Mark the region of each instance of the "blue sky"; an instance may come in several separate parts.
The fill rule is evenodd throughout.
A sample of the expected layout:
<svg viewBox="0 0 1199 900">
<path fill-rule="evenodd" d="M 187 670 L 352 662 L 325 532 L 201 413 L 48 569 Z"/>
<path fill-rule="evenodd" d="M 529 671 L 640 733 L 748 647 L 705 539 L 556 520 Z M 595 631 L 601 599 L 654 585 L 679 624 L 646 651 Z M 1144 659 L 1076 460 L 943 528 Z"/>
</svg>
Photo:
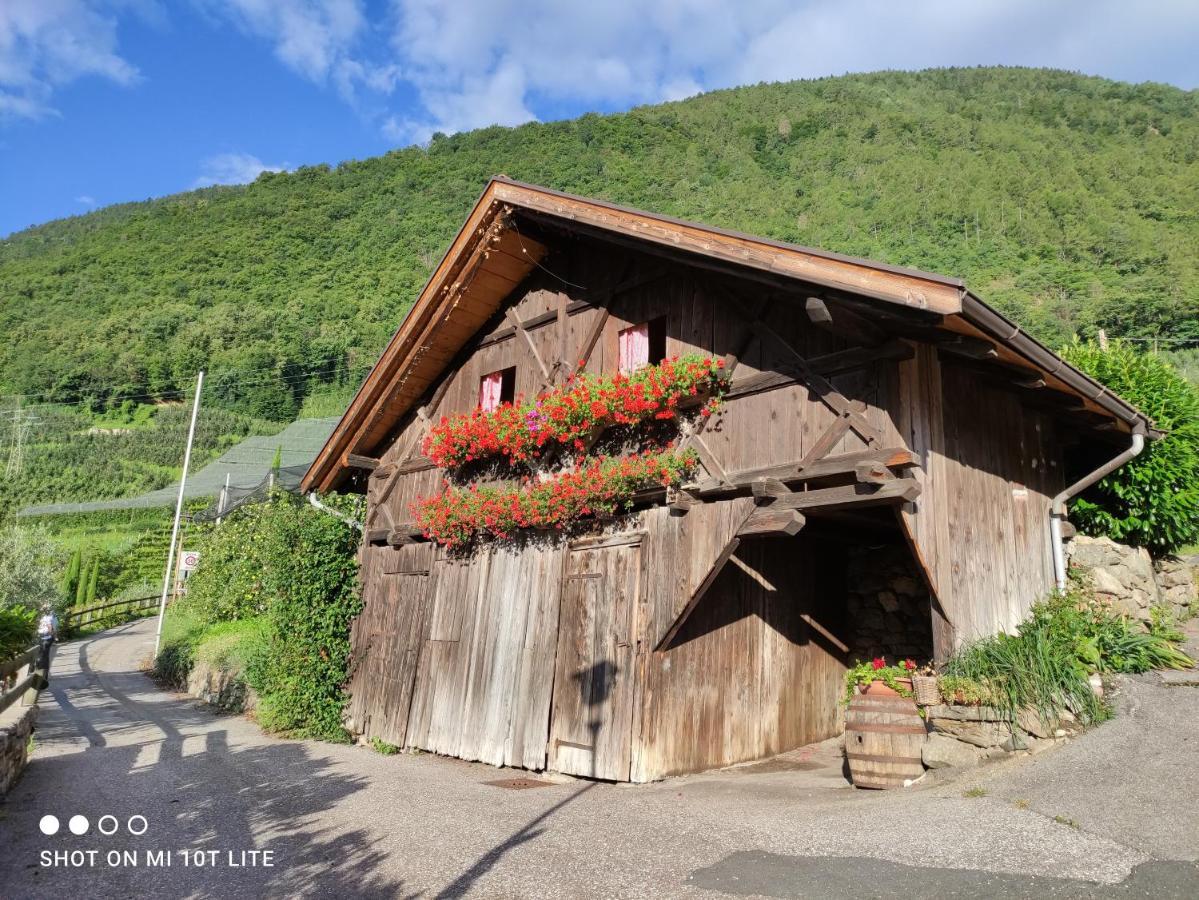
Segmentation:
<svg viewBox="0 0 1199 900">
<path fill-rule="evenodd" d="M 0 235 L 58 217 L 210 184 L 250 181 L 262 170 L 365 157 L 428 139 L 431 133 L 616 110 L 739 84 L 894 68 L 995 64 L 1055 66 L 1125 80 L 1166 82 L 1190 90 L 1199 86 L 1199 4 L 1191 0 L 1057 0 L 911 0 L 906 4 L 885 0 L 610 0 L 583 3 L 542 0 L 0 0 Z"/>
</svg>

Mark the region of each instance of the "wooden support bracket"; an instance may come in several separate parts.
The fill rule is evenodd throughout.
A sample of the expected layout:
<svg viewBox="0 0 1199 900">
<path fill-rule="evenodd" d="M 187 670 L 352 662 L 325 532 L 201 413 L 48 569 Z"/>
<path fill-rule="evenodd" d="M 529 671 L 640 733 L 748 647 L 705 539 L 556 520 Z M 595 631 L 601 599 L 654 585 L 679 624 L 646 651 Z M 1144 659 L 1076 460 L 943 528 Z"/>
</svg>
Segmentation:
<svg viewBox="0 0 1199 900">
<path fill-rule="evenodd" d="M 741 542 L 740 538 L 734 536 L 725 546 L 703 580 L 692 595 L 669 629 L 656 646 L 655 650 L 663 650 L 668 647 L 685 623 L 702 598 L 710 588 L 738 547 Z"/>
<path fill-rule="evenodd" d="M 351 453 L 347 453 L 344 458 L 344 463 L 347 468 L 354 468 L 372 471 L 378 468 L 381 461 L 377 458 Z"/>
</svg>

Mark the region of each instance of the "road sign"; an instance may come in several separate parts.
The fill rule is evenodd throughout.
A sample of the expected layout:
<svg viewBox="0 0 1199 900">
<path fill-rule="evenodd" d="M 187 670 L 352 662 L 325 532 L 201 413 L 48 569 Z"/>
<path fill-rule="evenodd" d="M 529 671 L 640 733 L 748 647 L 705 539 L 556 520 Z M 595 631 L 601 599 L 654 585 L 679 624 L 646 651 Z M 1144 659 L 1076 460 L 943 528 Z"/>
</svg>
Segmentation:
<svg viewBox="0 0 1199 900">
<path fill-rule="evenodd" d="M 190 572 L 195 569 L 198 564 L 201 554 L 197 551 L 184 551 L 181 556 L 180 566 L 181 572 Z"/>
</svg>

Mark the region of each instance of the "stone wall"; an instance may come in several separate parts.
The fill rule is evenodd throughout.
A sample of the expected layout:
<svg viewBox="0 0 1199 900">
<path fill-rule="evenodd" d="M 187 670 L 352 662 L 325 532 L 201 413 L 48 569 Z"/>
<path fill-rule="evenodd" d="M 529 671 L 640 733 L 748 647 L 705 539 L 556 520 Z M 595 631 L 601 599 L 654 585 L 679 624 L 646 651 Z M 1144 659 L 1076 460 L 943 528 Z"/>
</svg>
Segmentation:
<svg viewBox="0 0 1199 900">
<path fill-rule="evenodd" d="M 246 684 L 244 675 L 240 669 L 227 669 L 214 667 L 203 661 L 197 661 L 188 675 L 187 693 L 191 696 L 225 710 L 238 713 L 252 711 L 256 703 L 256 693 Z"/>
<path fill-rule="evenodd" d="M 850 659 L 865 660 L 884 655 L 889 662 L 906 657 L 922 662 L 932 657 L 931 598 L 907 547 L 894 543 L 879 546 L 855 548 L 849 552 L 847 575 Z"/>
<path fill-rule="evenodd" d="M 1187 561 L 1172 559 L 1153 561 L 1146 550 L 1122 545 L 1108 538 L 1094 538 L 1078 535 L 1069 542 L 1066 550 L 1069 567 L 1088 578 L 1096 598 L 1112 603 L 1113 608 L 1139 619 L 1148 619 L 1150 607 L 1159 604 L 1169 605 L 1177 617 L 1186 618 L 1199 611 L 1194 567 Z"/>
<path fill-rule="evenodd" d="M 19 701 L 0 714 L 0 797 L 3 797 L 16 782 L 28 761 L 28 748 L 35 724 L 38 710 L 37 705 L 25 706 Z"/>
</svg>

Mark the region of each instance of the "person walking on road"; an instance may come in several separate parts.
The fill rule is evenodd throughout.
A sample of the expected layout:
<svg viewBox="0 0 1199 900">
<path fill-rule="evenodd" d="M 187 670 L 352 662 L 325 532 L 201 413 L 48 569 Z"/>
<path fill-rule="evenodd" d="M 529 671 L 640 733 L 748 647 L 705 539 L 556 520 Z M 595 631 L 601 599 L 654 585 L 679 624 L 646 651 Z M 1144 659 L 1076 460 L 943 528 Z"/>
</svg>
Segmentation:
<svg viewBox="0 0 1199 900">
<path fill-rule="evenodd" d="M 41 653 L 38 668 L 44 672 L 48 672 L 49 666 L 51 647 L 57 640 L 59 627 L 58 618 L 51 606 L 47 605 L 42 607 L 42 614 L 38 623 L 38 636 L 41 647 Z"/>
</svg>

